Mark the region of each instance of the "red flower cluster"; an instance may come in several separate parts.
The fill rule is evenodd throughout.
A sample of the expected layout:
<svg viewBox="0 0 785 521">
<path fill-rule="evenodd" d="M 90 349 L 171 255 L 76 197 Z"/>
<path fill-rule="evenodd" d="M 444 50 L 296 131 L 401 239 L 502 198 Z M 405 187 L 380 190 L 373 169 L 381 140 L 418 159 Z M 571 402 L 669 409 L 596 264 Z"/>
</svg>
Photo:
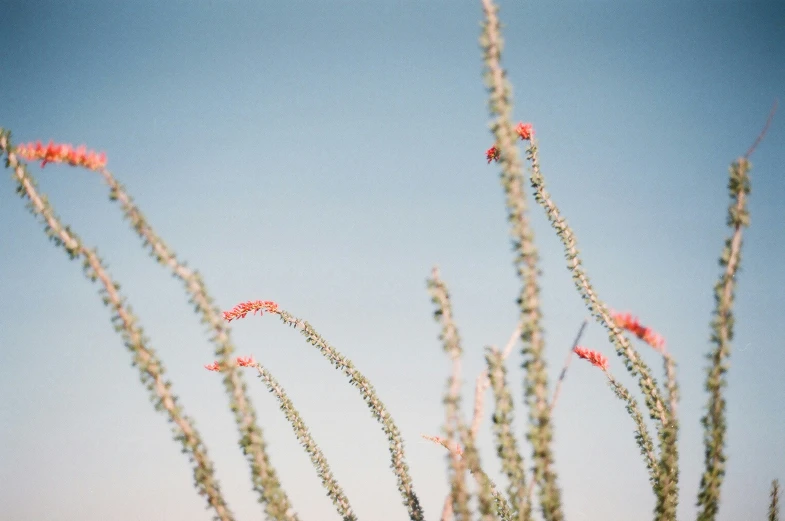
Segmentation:
<svg viewBox="0 0 785 521">
<path fill-rule="evenodd" d="M 529 123 L 518 123 L 515 128 L 515 131 L 523 141 L 531 140 L 534 134 L 533 125 Z M 488 163 L 499 160 L 499 152 L 498 147 L 495 145 L 486 151 L 486 158 Z"/>
<path fill-rule="evenodd" d="M 254 314 L 258 311 L 261 315 L 265 311 L 272 313 L 278 312 L 278 304 L 272 301 L 258 301 L 250 301 L 236 305 L 232 310 L 223 312 L 223 317 L 226 321 L 230 322 L 235 319 L 244 318 L 248 313 L 253 312 Z"/>
<path fill-rule="evenodd" d="M 525 124 L 523 123 L 519 123 L 515 128 L 516 134 L 517 132 L 522 140 L 527 141 L 532 139 L 534 133 L 533 129 L 533 125 L 529 123 Z"/>
<path fill-rule="evenodd" d="M 637 318 L 628 313 L 622 313 L 612 312 L 611 315 L 618 326 L 631 332 L 644 341 L 656 350 L 662 353 L 665 349 L 665 339 L 650 328 L 641 325 Z"/>
<path fill-rule="evenodd" d="M 499 152 L 498 147 L 494 146 L 492 147 L 486 151 L 486 157 L 489 164 L 492 161 L 498 161 L 499 159 Z"/>
<path fill-rule="evenodd" d="M 38 142 L 34 143 L 23 144 L 16 147 L 16 153 L 29 161 L 42 160 L 41 166 L 43 167 L 48 163 L 67 163 L 72 166 L 81 166 L 93 170 L 98 170 L 106 166 L 106 157 L 104 152 L 98 154 L 91 150 L 87 150 L 84 145 L 74 148 L 69 144 L 56 144 L 51 141 L 45 148 L 39 140 Z"/>
<path fill-rule="evenodd" d="M 245 367 L 249 367 L 256 366 L 257 362 L 253 359 L 252 355 L 247 357 L 237 357 L 236 360 L 238 366 Z M 212 371 L 219 371 L 220 369 L 218 362 L 215 361 L 212 363 L 204 366 L 207 370 Z"/>
<path fill-rule="evenodd" d="M 609 363 L 607 358 L 598 352 L 582 346 L 576 346 L 573 350 L 578 357 L 589 361 L 593 365 L 600 368 L 604 371 L 608 370 Z"/>
<path fill-rule="evenodd" d="M 237 361 L 238 365 L 242 367 L 249 367 L 254 366 L 258 363 L 253 359 L 252 355 L 247 357 L 237 357 L 236 361 Z"/>
</svg>

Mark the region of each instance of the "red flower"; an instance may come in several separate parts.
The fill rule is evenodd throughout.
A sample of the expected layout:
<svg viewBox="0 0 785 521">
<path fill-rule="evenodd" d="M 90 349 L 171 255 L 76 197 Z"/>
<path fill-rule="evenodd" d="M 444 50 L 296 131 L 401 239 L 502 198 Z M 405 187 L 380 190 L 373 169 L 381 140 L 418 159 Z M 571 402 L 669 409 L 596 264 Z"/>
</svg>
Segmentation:
<svg viewBox="0 0 785 521">
<path fill-rule="evenodd" d="M 237 357 L 236 361 L 239 367 L 253 367 L 257 365 L 257 363 L 251 355 L 247 357 Z M 220 371 L 219 363 L 216 360 L 212 363 L 204 366 L 206 370 L 213 371 Z"/>
<path fill-rule="evenodd" d="M 641 325 L 637 318 L 628 313 L 623 313 L 611 312 L 612 317 L 618 326 L 631 332 L 651 346 L 656 350 L 662 353 L 665 349 L 665 339 L 650 328 Z"/>
<path fill-rule="evenodd" d="M 573 350 L 578 357 L 589 361 L 593 365 L 600 368 L 604 371 L 607 371 L 609 363 L 607 358 L 598 352 L 582 346 L 576 346 Z"/>
<path fill-rule="evenodd" d="M 43 167 L 48 163 L 66 163 L 72 166 L 81 166 L 93 170 L 99 170 L 106 166 L 106 157 L 104 153 L 97 154 L 91 150 L 87 150 L 84 144 L 75 149 L 70 144 L 56 144 L 51 141 L 45 148 L 39 140 L 35 144 L 31 142 L 26 145 L 19 145 L 16 149 L 16 153 L 27 160 L 42 160 L 41 166 Z"/>
<path fill-rule="evenodd" d="M 257 362 L 254 360 L 253 356 L 250 356 L 246 357 L 237 357 L 237 362 L 239 366 L 244 367 L 249 367 L 256 366 Z"/>
<path fill-rule="evenodd" d="M 497 161 L 498 163 L 499 157 L 499 151 L 497 147 L 493 146 L 486 151 L 486 157 L 489 164 L 492 161 Z"/>
<path fill-rule="evenodd" d="M 516 133 L 520 136 L 522 140 L 527 141 L 531 139 L 534 133 L 533 129 L 533 125 L 529 123 L 523 124 L 525 123 L 519 123 L 515 128 Z"/>
<path fill-rule="evenodd" d="M 514 129 L 521 139 L 525 141 L 531 140 L 534 134 L 533 125 L 529 123 L 518 123 Z M 486 156 L 488 163 L 499 160 L 499 152 L 498 147 L 495 145 L 486 151 Z"/>
<path fill-rule="evenodd" d="M 250 312 L 256 313 L 258 311 L 261 315 L 265 311 L 272 313 L 278 312 L 278 304 L 272 301 L 258 301 L 250 301 L 236 305 L 232 310 L 223 312 L 223 318 L 229 322 L 236 319 L 243 318 Z"/>
</svg>

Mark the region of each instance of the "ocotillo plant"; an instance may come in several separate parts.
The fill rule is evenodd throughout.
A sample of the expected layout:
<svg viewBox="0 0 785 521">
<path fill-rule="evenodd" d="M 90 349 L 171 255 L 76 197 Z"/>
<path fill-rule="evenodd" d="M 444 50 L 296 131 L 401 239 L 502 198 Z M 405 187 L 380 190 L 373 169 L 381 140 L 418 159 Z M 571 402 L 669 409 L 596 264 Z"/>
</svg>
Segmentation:
<svg viewBox="0 0 785 521">
<path fill-rule="evenodd" d="M 494 144 L 485 153 L 488 164 L 498 164 L 514 252 L 513 262 L 519 281 L 518 324 L 504 350 L 489 345 L 485 351 L 486 368 L 477 378 L 471 419 L 465 417 L 461 400 L 461 363 L 464 352 L 447 285 L 436 267 L 426 281 L 440 328 L 439 339 L 452 367 L 443 398 L 445 413 L 442 435 L 422 434 L 446 449 L 448 493 L 439 519 L 465 521 L 479 516 L 482 520 L 530 521 L 541 515 L 545 521 L 563 521 L 565 517 L 554 452 L 552 416 L 570 360 L 574 355 L 600 369 L 633 421 L 634 437 L 643 458 L 655 500 L 654 520 L 674 521 L 679 500 L 679 393 L 675 361 L 662 336 L 628 312 L 614 312 L 599 296 L 582 265 L 576 237 L 546 186 L 533 123 L 514 123 L 511 88 L 501 64 L 502 41 L 498 11 L 492 0 L 482 0 L 484 19 L 481 44 Z M 357 520 L 348 498 L 291 399 L 271 373 L 251 356 L 235 356 L 228 323 L 255 314 L 275 315 L 284 324 L 295 329 L 356 387 L 387 439 L 391 465 L 401 499 L 412 521 L 427 519 L 409 471 L 402 435 L 373 385 L 352 362 L 321 336 L 311 324 L 269 300 L 250 300 L 220 313 L 199 274 L 186 266 L 154 230 L 126 190 L 108 169 L 106 154 L 55 142 L 15 145 L 9 130 L 0 129 L 0 148 L 18 192 L 52 241 L 72 259 L 81 259 L 87 279 L 99 283 L 103 303 L 112 310 L 112 322 L 130 353 L 157 411 L 165 413 L 173 426 L 174 436 L 190 459 L 195 487 L 219 521 L 231 521 L 235 518 L 214 476 L 213 465 L 201 437 L 164 374 L 164 367 L 102 259 L 59 219 L 47 196 L 41 193 L 25 161 L 41 161 L 41 167 L 58 163 L 97 172 L 109 187 L 109 199 L 119 203 L 121 211 L 152 257 L 181 280 L 215 347 L 215 360 L 203 368 L 221 373 L 239 435 L 239 445 L 250 466 L 251 481 L 268 521 L 295 521 L 299 518 L 270 461 L 269 450 L 248 395 L 241 368 L 253 368 L 275 398 L 313 465 L 340 518 Z M 728 224 L 731 231 L 720 254 L 721 274 L 714 288 L 715 310 L 710 326 L 712 344 L 705 386 L 709 398 L 703 418 L 704 468 L 697 499 L 698 521 L 716 520 L 725 470 L 726 419 L 724 391 L 734 325 L 733 306 L 741 255 L 743 229 L 751 224 L 746 202 L 750 193 L 750 158 L 766 132 L 774 114 L 774 108 L 762 132 L 747 152 L 730 165 Z M 540 206 L 563 246 L 568 269 L 591 317 L 607 330 L 609 341 L 642 392 L 645 406 L 618 380 L 606 355 L 579 342 L 587 323 L 582 324 L 554 390 L 549 386 L 545 361 L 545 338 L 542 322 L 539 257 L 529 215 L 535 205 Z M 491 480 L 479 455 L 477 440 L 489 387 L 493 396 L 493 438 L 506 484 L 502 488 Z M 533 450 L 525 455 L 513 421 L 516 399 L 510 389 L 507 358 L 519 341 L 524 362 L 522 403 L 526 408 L 526 438 Z M 627 334 L 632 335 L 662 356 L 664 382 L 659 383 Z M 768 520 L 779 519 L 779 481 L 772 481 Z M 519 139 L 525 146 L 523 161 L 517 147 Z"/>
</svg>

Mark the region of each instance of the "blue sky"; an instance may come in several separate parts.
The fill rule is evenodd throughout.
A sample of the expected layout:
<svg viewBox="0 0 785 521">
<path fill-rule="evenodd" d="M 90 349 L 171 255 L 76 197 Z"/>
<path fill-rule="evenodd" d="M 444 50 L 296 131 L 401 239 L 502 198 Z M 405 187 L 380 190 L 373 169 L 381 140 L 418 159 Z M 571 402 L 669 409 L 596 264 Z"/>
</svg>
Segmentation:
<svg viewBox="0 0 785 521">
<path fill-rule="evenodd" d="M 420 433 L 439 434 L 443 416 L 441 398 L 448 370 L 424 281 L 436 263 L 450 287 L 465 350 L 466 399 L 482 366 L 482 346 L 504 343 L 515 325 L 517 291 L 498 167 L 485 163 L 484 152 L 492 143 L 481 69 L 479 2 L 462 5 L 446 2 L 41 2 L 5 2 L 1 19 L 0 123 L 18 142 L 55 139 L 108 152 L 108 164 L 167 243 L 200 272 L 223 310 L 249 299 L 270 299 L 309 322 L 371 379 L 405 436 L 409 466 L 428 519 L 438 519 L 446 488 L 444 451 L 419 438 Z M 546 185 L 576 233 L 586 268 L 600 297 L 614 308 L 631 311 L 664 335 L 677 361 L 681 386 L 681 519 L 692 518 L 703 458 L 699 419 L 707 397 L 703 385 L 718 257 L 726 234 L 727 168 L 756 138 L 775 97 L 785 101 L 785 6 L 776 2 L 570 2 L 557 5 L 506 1 L 500 5 L 506 43 L 503 60 L 514 88 L 515 118 L 534 123 Z M 163 416 L 155 413 L 100 300 L 79 267 L 48 242 L 7 179 L 0 205 L 0 474 L 0 503 L 8 517 L 19 521 L 210 520 Z M 752 194 L 736 303 L 737 325 L 728 384 L 728 465 L 719 520 L 763 518 L 771 479 L 785 479 L 785 337 L 782 259 L 785 255 L 785 129 L 781 112 L 752 159 Z M 260 518 L 219 377 L 202 369 L 213 352 L 177 281 L 146 256 L 96 174 L 59 166 L 31 167 L 60 216 L 90 245 L 97 245 L 163 360 L 187 413 L 194 417 L 215 462 L 218 477 L 237 519 Z M 361 519 L 406 519 L 389 467 L 385 438 L 356 392 L 299 335 L 268 316 L 243 320 L 232 329 L 239 354 L 253 354 L 275 374 L 303 415 Z M 654 502 L 626 413 L 596 369 L 578 362 L 571 367 L 555 416 L 555 457 L 568 520 L 646 519 Z M 338 519 L 306 456 L 265 387 L 249 374 L 247 379 L 279 475 L 302 519 Z M 531 214 L 542 259 L 542 293 L 551 383 L 586 312 L 565 267 L 562 251 L 539 206 Z M 583 342 L 609 356 L 613 373 L 635 389 L 600 327 L 591 323 Z M 502 484 L 487 417 L 480 439 L 484 464 Z M 514 393 L 522 396 L 518 354 L 509 362 Z M 657 354 L 639 345 L 644 357 L 659 375 Z M 519 398 L 516 411 L 518 434 L 525 430 Z"/>
</svg>

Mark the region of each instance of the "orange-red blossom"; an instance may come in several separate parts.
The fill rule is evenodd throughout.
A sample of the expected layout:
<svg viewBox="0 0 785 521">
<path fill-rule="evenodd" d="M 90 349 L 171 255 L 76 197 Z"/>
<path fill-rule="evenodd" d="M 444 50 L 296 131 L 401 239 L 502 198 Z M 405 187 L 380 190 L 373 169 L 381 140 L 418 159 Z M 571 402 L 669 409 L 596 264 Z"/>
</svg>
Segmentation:
<svg viewBox="0 0 785 521">
<path fill-rule="evenodd" d="M 257 365 L 257 363 L 251 355 L 247 357 L 237 357 L 236 360 L 238 366 L 245 367 L 252 367 Z M 204 366 L 207 370 L 212 371 L 219 371 L 220 369 L 219 364 L 216 360 L 212 363 Z"/>
<path fill-rule="evenodd" d="M 573 350 L 578 357 L 589 361 L 593 365 L 600 368 L 604 371 L 608 371 L 609 364 L 608 359 L 597 351 L 592 350 L 582 346 L 576 346 Z"/>
<path fill-rule="evenodd" d="M 278 312 L 278 307 L 277 303 L 270 301 L 264 301 L 258 300 L 245 302 L 237 305 L 232 310 L 223 312 L 223 318 L 230 322 L 236 319 L 243 318 L 249 313 L 254 313 L 258 312 L 262 315 L 264 311 L 271 312 Z M 258 365 L 251 355 L 247 357 L 237 357 L 236 361 L 239 367 L 252 367 Z M 204 366 L 207 370 L 214 371 L 220 371 L 219 363 L 215 361 L 212 363 Z"/>
<path fill-rule="evenodd" d="M 518 123 L 514 129 L 521 139 L 525 141 L 531 140 L 534 134 L 533 125 L 529 123 Z M 498 161 L 500 156 L 498 147 L 494 145 L 486 151 L 486 158 L 489 164 L 492 161 Z"/>
<path fill-rule="evenodd" d="M 265 311 L 272 313 L 278 312 L 278 304 L 272 301 L 265 301 L 258 300 L 254 301 L 249 301 L 236 305 L 232 310 L 223 312 L 223 318 L 230 323 L 233 320 L 243 318 L 249 313 L 253 312 L 254 314 L 258 311 L 261 315 Z"/>
<path fill-rule="evenodd" d="M 534 133 L 533 129 L 533 125 L 529 123 L 523 124 L 525 123 L 519 123 L 515 128 L 516 133 L 519 135 L 522 140 L 527 141 L 532 139 Z"/>
<path fill-rule="evenodd" d="M 662 353 L 665 351 L 665 339 L 650 328 L 643 326 L 639 323 L 638 318 L 633 316 L 629 313 L 622 313 L 612 312 L 611 315 L 618 326 L 631 332 L 654 348 L 656 350 Z"/>
<path fill-rule="evenodd" d="M 93 170 L 98 170 L 106 166 L 106 155 L 102 151 L 100 154 L 88 149 L 83 145 L 75 148 L 69 144 L 57 144 L 51 141 L 47 146 L 43 146 L 41 142 L 23 144 L 16 147 L 16 153 L 29 161 L 42 160 L 41 166 L 43 167 L 48 163 L 66 163 L 72 166 L 81 166 Z"/>
<path fill-rule="evenodd" d="M 499 159 L 499 152 L 498 147 L 494 146 L 492 147 L 486 151 L 486 158 L 489 164 L 492 161 L 498 161 Z"/>
</svg>

